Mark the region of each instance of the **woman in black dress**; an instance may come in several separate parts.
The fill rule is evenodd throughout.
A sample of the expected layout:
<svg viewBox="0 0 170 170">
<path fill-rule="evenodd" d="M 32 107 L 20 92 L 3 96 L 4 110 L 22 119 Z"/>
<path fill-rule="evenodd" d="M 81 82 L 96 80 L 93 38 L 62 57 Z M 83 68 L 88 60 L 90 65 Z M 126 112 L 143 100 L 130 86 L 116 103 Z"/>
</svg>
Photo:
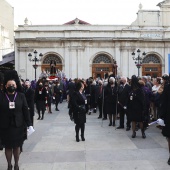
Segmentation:
<svg viewBox="0 0 170 170">
<path fill-rule="evenodd" d="M 132 122 L 132 129 L 133 133 L 132 134 L 132 138 L 134 138 L 136 137 L 136 133 L 135 131 L 136 127 L 136 123 L 139 122 L 143 138 L 146 138 L 143 125 L 145 104 L 144 101 L 144 93 L 141 86 L 138 81 L 138 79 L 134 74 L 131 79 L 131 90 L 130 88 L 128 103 L 127 107 L 131 122 Z"/>
<path fill-rule="evenodd" d="M 12 158 L 12 154 L 13 154 L 15 163 L 14 170 L 19 170 L 18 161 L 19 161 L 20 151 L 20 146 L 22 146 L 24 139 L 24 127 L 26 122 L 27 127 L 31 126 L 30 116 L 28 110 L 28 106 L 26 100 L 25 95 L 19 92 L 17 92 L 17 88 L 16 81 L 14 80 L 8 80 L 5 82 L 4 80 L 4 85 L 5 85 L 4 89 L 4 93 L 0 93 L 0 131 L 2 139 L 2 144 L 4 145 L 5 149 L 5 153 L 8 164 L 8 170 L 12 170 L 12 166 L 11 162 Z"/>
<path fill-rule="evenodd" d="M 82 141 L 85 141 L 84 134 L 86 119 L 86 109 L 85 105 L 87 104 L 87 100 L 85 94 L 83 93 L 84 87 L 84 86 L 83 82 L 78 82 L 76 85 L 76 90 L 73 94 L 72 98 L 73 114 L 74 123 L 77 125 L 75 125 L 76 137 L 76 141 L 79 142 L 79 129 L 81 129 L 81 137 Z"/>
<path fill-rule="evenodd" d="M 170 84 L 169 84 L 165 86 L 164 89 L 163 94 L 162 92 L 161 102 L 162 100 L 161 105 L 161 110 L 160 114 L 161 113 L 160 117 L 163 119 L 164 119 L 165 126 L 164 126 L 162 130 L 162 134 L 167 138 L 169 150 L 169 156 L 168 163 L 170 166 Z"/>
<path fill-rule="evenodd" d="M 104 90 L 104 99 L 106 111 L 109 117 L 110 122 L 109 125 L 109 126 L 113 126 L 111 125 L 115 126 L 116 115 L 116 111 L 117 95 L 117 86 L 115 84 L 115 79 L 114 77 L 110 77 L 109 80 L 109 81 Z"/>
<path fill-rule="evenodd" d="M 44 87 L 43 82 L 39 80 L 37 83 L 36 89 L 35 92 L 35 101 L 38 114 L 38 118 L 37 120 L 41 119 L 42 120 L 44 119 L 45 107 L 46 107 L 45 103 L 47 98 L 46 91 L 46 89 Z M 42 112 L 42 116 L 41 117 L 40 112 Z"/>
</svg>

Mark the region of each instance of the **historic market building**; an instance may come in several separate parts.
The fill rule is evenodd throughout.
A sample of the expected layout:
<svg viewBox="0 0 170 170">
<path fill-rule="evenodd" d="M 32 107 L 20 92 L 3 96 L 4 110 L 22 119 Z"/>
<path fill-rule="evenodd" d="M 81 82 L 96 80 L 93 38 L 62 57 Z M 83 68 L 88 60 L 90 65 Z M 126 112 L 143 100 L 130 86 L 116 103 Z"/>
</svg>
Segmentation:
<svg viewBox="0 0 170 170">
<path fill-rule="evenodd" d="M 150 75 L 154 77 L 161 76 L 164 72 L 169 73 L 170 41 L 170 0 L 166 0 L 159 3 L 160 10 L 143 10 L 140 3 L 136 21 L 129 25 L 94 25 L 76 18 L 75 20 L 66 23 L 62 25 L 29 25 L 26 19 L 24 25 L 19 25 L 18 29 L 15 32 L 15 69 L 18 71 L 22 78 L 34 79 L 35 69 L 31 66 L 35 63 L 29 61 L 28 54 L 30 53 L 34 54 L 34 50 L 43 54 L 41 61 L 37 62 L 37 75 L 40 75 L 42 71 L 49 71 L 50 67 L 50 60 L 55 60 L 57 69 L 62 70 L 68 78 L 87 78 L 91 76 L 96 77 L 103 77 L 105 73 L 115 71 L 113 69 L 115 61 L 117 62 L 117 75 L 129 77 L 134 74 L 138 75 L 138 70 L 134 62 L 133 58 L 142 57 L 142 65 L 139 69 L 139 75 Z M 140 54 L 136 54 L 138 49 L 140 49 Z M 143 51 L 147 54 L 143 56 Z M 135 55 L 131 54 L 135 51 Z M 136 60 L 136 62 L 140 62 L 140 60 Z"/>
</svg>

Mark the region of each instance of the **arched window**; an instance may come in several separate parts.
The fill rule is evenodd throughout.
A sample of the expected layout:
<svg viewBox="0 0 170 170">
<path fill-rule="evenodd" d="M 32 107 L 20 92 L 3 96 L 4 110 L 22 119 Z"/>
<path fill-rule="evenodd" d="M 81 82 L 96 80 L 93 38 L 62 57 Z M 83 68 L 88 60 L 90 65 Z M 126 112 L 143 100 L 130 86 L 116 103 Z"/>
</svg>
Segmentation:
<svg viewBox="0 0 170 170">
<path fill-rule="evenodd" d="M 106 56 L 108 55 L 99 54 L 101 55 L 97 55 L 93 61 L 93 64 L 102 63 L 112 63 L 110 57 Z"/>
<path fill-rule="evenodd" d="M 50 64 L 50 62 L 51 60 L 56 61 L 56 64 L 62 64 L 62 61 L 59 56 L 52 54 L 48 54 L 43 61 L 43 64 Z"/>
<path fill-rule="evenodd" d="M 147 55 L 143 60 L 143 63 L 147 64 L 152 63 L 150 64 L 155 63 L 160 64 L 161 63 L 157 55 L 153 54 L 151 54 Z"/>
</svg>

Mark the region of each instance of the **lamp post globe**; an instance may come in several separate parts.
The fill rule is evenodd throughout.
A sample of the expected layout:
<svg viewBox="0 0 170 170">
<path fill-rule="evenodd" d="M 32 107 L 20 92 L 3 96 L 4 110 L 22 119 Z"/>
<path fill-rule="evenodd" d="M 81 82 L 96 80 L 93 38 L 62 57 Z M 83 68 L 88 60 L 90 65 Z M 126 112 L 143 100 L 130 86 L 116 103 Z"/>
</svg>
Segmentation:
<svg viewBox="0 0 170 170">
<path fill-rule="evenodd" d="M 141 57 L 141 53 L 140 55 L 141 51 L 139 48 L 137 51 L 137 56 L 135 56 L 135 52 L 133 50 L 132 55 L 132 59 L 135 60 L 135 64 L 138 70 L 138 78 L 140 75 L 140 69 L 142 65 L 143 61 L 144 56 L 145 58 L 146 53 L 144 52 L 143 52 Z"/>
<path fill-rule="evenodd" d="M 34 52 L 34 56 L 32 59 L 32 54 L 30 53 L 28 54 L 29 60 L 30 62 L 34 62 L 33 67 L 35 71 L 35 82 L 36 80 L 36 71 L 38 67 L 37 62 L 41 61 L 41 60 L 43 56 L 42 52 L 41 54 L 40 52 L 39 57 L 37 57 L 38 52 L 35 50 L 34 50 L 33 54 Z"/>
</svg>

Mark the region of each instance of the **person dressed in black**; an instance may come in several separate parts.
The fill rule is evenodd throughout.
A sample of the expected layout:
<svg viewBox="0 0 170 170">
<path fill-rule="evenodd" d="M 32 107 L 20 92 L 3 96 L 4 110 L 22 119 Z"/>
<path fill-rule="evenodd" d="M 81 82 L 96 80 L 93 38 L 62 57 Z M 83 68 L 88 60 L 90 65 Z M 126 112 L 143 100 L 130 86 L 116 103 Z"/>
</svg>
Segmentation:
<svg viewBox="0 0 170 170">
<path fill-rule="evenodd" d="M 3 73 L 0 72 L 0 94 L 3 93 L 3 85 L 4 77 Z M 3 144 L 2 146 L 1 135 L 0 137 L 0 150 L 3 150 Z"/>
<path fill-rule="evenodd" d="M 14 167 L 14 170 L 19 170 L 19 165 L 18 165 L 20 154 L 20 146 L 22 146 L 24 139 L 24 125 L 26 122 L 27 126 L 27 127 L 31 126 L 30 115 L 29 115 L 27 102 L 24 94 L 19 92 L 19 85 L 21 88 L 21 85 L 16 80 L 8 78 L 10 77 L 12 72 L 10 71 L 7 73 L 5 73 L 4 78 L 4 93 L 0 93 L 0 133 L 2 138 L 2 142 L 5 148 L 5 154 L 8 165 L 8 170 L 12 170 L 13 167 L 11 163 L 13 154 L 15 163 Z M 14 71 L 15 75 L 16 71 Z"/>
<path fill-rule="evenodd" d="M 28 81 L 25 81 L 25 84 L 24 91 L 28 106 L 28 108 L 30 115 L 32 125 L 33 125 L 34 119 L 34 95 L 35 93 L 33 89 L 31 89 L 30 85 L 32 84 Z"/>
<path fill-rule="evenodd" d="M 44 89 L 43 83 L 40 79 L 37 83 L 36 89 L 35 92 L 35 101 L 38 114 L 38 118 L 37 120 L 41 119 L 42 121 L 44 118 L 44 116 L 46 104 L 45 103 L 47 99 L 46 92 L 45 87 Z M 42 112 L 42 116 L 40 116 L 40 112 Z"/>
<path fill-rule="evenodd" d="M 115 78 L 113 77 L 111 77 L 110 76 L 109 81 L 106 87 L 105 86 L 104 95 L 104 100 L 107 114 L 109 115 L 109 119 L 110 121 L 109 126 L 113 126 L 111 125 L 115 126 L 116 114 L 117 97 L 117 86 L 115 84 Z"/>
<path fill-rule="evenodd" d="M 160 113 L 162 113 L 158 116 L 160 116 L 160 118 L 164 119 L 165 126 L 163 127 L 162 132 L 163 136 L 165 136 L 167 138 L 169 150 L 169 158 L 167 163 L 170 165 L 170 85 L 168 82 L 164 88 L 161 99 Z"/>
<path fill-rule="evenodd" d="M 71 102 L 72 104 L 71 100 L 72 102 L 72 96 L 75 90 L 75 83 L 73 79 L 71 79 L 68 85 L 68 97 L 69 95 L 68 101 L 69 115 L 71 120 L 73 120 L 73 108 Z"/>
<path fill-rule="evenodd" d="M 47 103 L 46 104 L 48 109 L 48 113 L 52 113 L 51 107 L 52 95 L 52 91 L 50 87 L 49 88 L 49 83 L 46 79 L 44 86 L 45 86 L 46 94 L 47 99 L 46 100 Z"/>
<path fill-rule="evenodd" d="M 83 81 L 82 83 L 81 81 L 76 84 L 76 90 L 73 94 L 72 100 L 73 112 L 74 123 L 76 124 L 75 126 L 76 136 L 76 140 L 77 142 L 81 141 L 79 139 L 79 129 L 81 129 L 81 137 L 82 141 L 85 141 L 84 135 L 86 119 L 86 110 L 85 105 L 87 104 L 87 100 L 85 94 L 83 93 L 84 87 Z"/>
<path fill-rule="evenodd" d="M 96 87 L 96 91 L 97 105 L 99 109 L 99 115 L 98 119 L 102 118 L 103 106 L 104 105 L 103 100 L 103 83 L 101 79 L 100 81 L 99 79 L 98 84 Z"/>
<path fill-rule="evenodd" d="M 121 129 L 124 128 L 124 118 L 126 113 L 127 121 L 126 125 L 127 125 L 126 129 L 127 131 L 130 130 L 131 127 L 129 118 L 129 114 L 127 112 L 127 105 L 128 99 L 130 88 L 130 87 L 127 83 L 127 78 L 125 77 L 121 77 L 120 82 L 118 89 L 118 105 L 120 117 L 120 124 L 118 128 L 117 126 L 117 129 Z"/>
<path fill-rule="evenodd" d="M 59 111 L 58 107 L 58 103 L 59 104 L 62 92 L 61 88 L 60 90 L 60 85 L 58 81 L 56 81 L 56 85 L 54 87 L 54 94 L 53 94 L 55 98 L 55 103 L 56 107 L 55 110 L 58 111 Z"/>
<path fill-rule="evenodd" d="M 131 79 L 131 88 L 129 94 L 128 100 L 128 104 L 127 107 L 130 118 L 130 119 L 132 122 L 132 138 L 134 138 L 136 137 L 136 133 L 135 131 L 136 127 L 136 123 L 139 122 L 143 138 L 147 138 L 146 137 L 143 125 L 144 115 L 145 106 L 144 99 L 144 93 L 141 86 L 138 81 L 138 79 L 134 74 Z"/>
</svg>

